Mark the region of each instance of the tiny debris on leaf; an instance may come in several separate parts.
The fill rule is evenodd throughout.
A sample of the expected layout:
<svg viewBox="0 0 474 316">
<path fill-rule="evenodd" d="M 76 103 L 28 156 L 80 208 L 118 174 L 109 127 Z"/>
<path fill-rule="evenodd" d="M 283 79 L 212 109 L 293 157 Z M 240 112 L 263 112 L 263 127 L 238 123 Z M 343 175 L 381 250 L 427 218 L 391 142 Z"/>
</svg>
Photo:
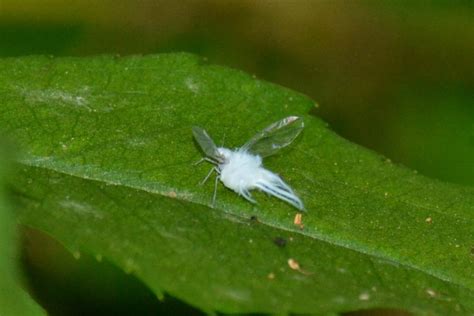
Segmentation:
<svg viewBox="0 0 474 316">
<path fill-rule="evenodd" d="M 358 300 L 365 301 L 366 301 L 370 299 L 370 297 L 369 293 L 364 293 L 366 292 L 362 293 L 361 293 L 358 298 L 360 299 Z"/>
<path fill-rule="evenodd" d="M 289 267 L 293 270 L 295 270 L 305 275 L 310 275 L 313 273 L 304 270 L 300 268 L 299 262 L 292 258 L 289 258 L 287 262 Z"/>
<path fill-rule="evenodd" d="M 291 269 L 296 270 L 300 270 L 300 268 L 299 264 L 295 259 L 289 258 L 288 260 L 288 264 Z"/>
<path fill-rule="evenodd" d="M 177 197 L 177 193 L 175 191 L 171 191 L 167 193 L 167 196 L 171 198 L 175 198 Z"/>
<path fill-rule="evenodd" d="M 297 213 L 295 216 L 294 220 L 294 224 L 298 226 L 302 229 L 304 228 L 304 225 L 302 223 L 302 213 Z"/>
<path fill-rule="evenodd" d="M 437 295 L 435 291 L 434 290 L 429 288 L 429 289 L 426 290 L 426 293 L 431 297 L 435 297 Z"/>
<path fill-rule="evenodd" d="M 275 278 L 275 274 L 272 272 L 268 274 L 267 277 L 269 280 L 273 280 Z"/>
<path fill-rule="evenodd" d="M 431 217 L 427 217 L 425 220 L 426 223 L 431 224 L 432 222 L 432 218 Z"/>
<path fill-rule="evenodd" d="M 277 245 L 277 246 L 282 248 L 286 246 L 287 242 L 287 240 L 282 237 L 275 237 L 273 240 L 274 244 Z"/>
</svg>

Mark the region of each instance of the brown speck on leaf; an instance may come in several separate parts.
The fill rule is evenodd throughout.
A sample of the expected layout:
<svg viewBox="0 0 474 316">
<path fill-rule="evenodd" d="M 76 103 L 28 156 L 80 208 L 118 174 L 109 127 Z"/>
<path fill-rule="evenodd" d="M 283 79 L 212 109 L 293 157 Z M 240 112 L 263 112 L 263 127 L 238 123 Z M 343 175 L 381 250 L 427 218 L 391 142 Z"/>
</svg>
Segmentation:
<svg viewBox="0 0 474 316">
<path fill-rule="evenodd" d="M 294 224 L 298 226 L 300 226 L 300 228 L 304 228 L 304 225 L 302 223 L 302 213 L 297 213 L 295 216 L 294 220 Z"/>
<path fill-rule="evenodd" d="M 432 289 L 427 289 L 426 292 L 430 297 L 434 297 L 436 296 L 436 292 Z"/>
<path fill-rule="evenodd" d="M 293 270 L 295 270 L 305 275 L 310 275 L 313 273 L 304 270 L 300 268 L 299 262 L 292 258 L 289 258 L 287 262 L 289 267 Z"/>
<path fill-rule="evenodd" d="M 300 267 L 298 262 L 294 259 L 290 258 L 289 260 L 288 258 L 288 264 L 291 269 L 296 270 L 300 270 Z"/>
<path fill-rule="evenodd" d="M 427 217 L 425 220 L 426 223 L 431 224 L 432 222 L 432 218 L 431 217 Z"/>
</svg>

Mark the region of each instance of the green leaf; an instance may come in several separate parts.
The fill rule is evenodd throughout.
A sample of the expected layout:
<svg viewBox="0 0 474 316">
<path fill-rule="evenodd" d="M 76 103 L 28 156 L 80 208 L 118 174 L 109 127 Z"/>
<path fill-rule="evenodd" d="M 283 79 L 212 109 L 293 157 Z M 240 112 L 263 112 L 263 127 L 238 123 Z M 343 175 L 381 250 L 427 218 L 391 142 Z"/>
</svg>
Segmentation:
<svg viewBox="0 0 474 316">
<path fill-rule="evenodd" d="M 77 255 L 84 251 L 106 258 L 127 272 L 135 274 L 160 297 L 166 292 L 206 311 L 284 313 L 332 313 L 377 307 L 398 308 L 422 314 L 474 313 L 474 266 L 473 262 L 474 190 L 428 179 L 393 164 L 389 160 L 338 137 L 317 118 L 308 114 L 315 103 L 300 94 L 258 80 L 238 71 L 203 64 L 199 58 L 183 54 L 140 57 L 51 58 L 37 57 L 4 60 L 0 62 L 0 129 L 17 140 L 24 150 L 21 160 L 21 173 L 13 184 L 21 207 L 21 223 L 43 230 L 56 238 Z M 192 137 L 191 128 L 194 124 L 205 128 L 217 143 L 230 147 L 240 146 L 257 132 L 271 123 L 288 115 L 302 115 L 306 125 L 302 135 L 288 148 L 265 160 L 265 167 L 282 175 L 301 197 L 308 211 L 303 217 L 303 228 L 294 224 L 295 209 L 279 200 L 255 192 L 255 206 L 219 184 L 216 207 L 211 207 L 213 180 L 202 186 L 198 185 L 211 166 L 194 164 L 202 155 Z M 300 270 L 289 268 L 288 259 L 299 262 Z M 275 238 L 282 238 L 286 244 L 275 242 Z"/>
<path fill-rule="evenodd" d="M 0 315 L 44 315 L 43 311 L 23 289 L 21 283 L 17 263 L 18 259 L 16 249 L 15 226 L 15 222 L 12 216 L 11 211 L 8 207 L 6 199 L 5 181 L 7 170 L 7 161 L 5 153 L 6 146 L 0 145 Z"/>
</svg>

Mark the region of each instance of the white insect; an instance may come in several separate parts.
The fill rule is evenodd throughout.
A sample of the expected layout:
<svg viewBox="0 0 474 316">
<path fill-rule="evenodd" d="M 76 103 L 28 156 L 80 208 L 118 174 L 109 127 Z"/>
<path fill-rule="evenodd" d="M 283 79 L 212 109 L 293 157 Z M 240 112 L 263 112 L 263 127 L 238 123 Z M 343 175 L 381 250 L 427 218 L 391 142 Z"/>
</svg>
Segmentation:
<svg viewBox="0 0 474 316">
<path fill-rule="evenodd" d="M 254 189 L 258 189 L 289 203 L 300 210 L 304 211 L 303 204 L 290 187 L 276 174 L 266 169 L 262 165 L 262 158 L 275 154 L 282 148 L 288 146 L 300 133 L 305 125 L 301 117 L 291 116 L 283 119 L 272 124 L 257 134 L 241 147 L 234 150 L 221 147 L 217 147 L 205 130 L 199 127 L 193 127 L 193 133 L 196 140 L 206 155 L 207 156 L 196 163 L 207 161 L 215 165 L 201 183 L 205 183 L 214 170 L 217 173 L 212 203 L 214 204 L 216 197 L 217 183 L 220 179 L 224 185 L 236 192 L 252 203 L 256 203 L 249 191 Z"/>
</svg>

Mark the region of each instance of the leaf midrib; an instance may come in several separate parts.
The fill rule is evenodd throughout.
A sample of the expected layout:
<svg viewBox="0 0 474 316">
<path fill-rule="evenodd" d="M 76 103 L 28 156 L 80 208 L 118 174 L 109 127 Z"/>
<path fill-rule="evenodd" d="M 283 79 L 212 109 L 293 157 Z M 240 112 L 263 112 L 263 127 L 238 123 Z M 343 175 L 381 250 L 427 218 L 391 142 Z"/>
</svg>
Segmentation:
<svg viewBox="0 0 474 316">
<path fill-rule="evenodd" d="M 271 228 L 288 232 L 294 233 L 326 243 L 330 245 L 347 249 L 364 255 L 370 258 L 380 259 L 388 262 L 392 262 L 396 264 L 425 274 L 436 278 L 442 281 L 462 288 L 470 291 L 471 289 L 465 285 L 432 271 L 428 271 L 403 260 L 399 261 L 395 261 L 381 252 L 372 251 L 368 250 L 364 247 L 353 247 L 358 244 L 344 243 L 342 239 L 339 243 L 337 239 L 326 238 L 322 235 L 318 234 L 310 234 L 300 229 L 293 229 L 260 219 L 259 223 L 263 224 Z M 207 204 L 199 202 L 193 199 L 189 198 L 187 194 L 178 194 L 177 197 L 170 197 L 168 193 L 174 190 L 171 188 L 165 189 L 160 183 L 161 191 L 152 189 L 142 186 L 136 186 L 124 183 L 114 182 L 107 179 L 74 174 L 66 171 L 49 167 L 40 164 L 28 163 L 25 159 L 18 162 L 27 166 L 51 171 L 68 176 L 75 177 L 80 179 L 96 181 L 108 185 L 119 186 L 144 192 L 151 194 L 157 194 L 165 198 L 176 200 L 177 199 L 182 200 L 197 205 L 203 206 L 210 208 Z M 220 209 L 223 213 L 231 215 L 243 220 L 249 219 L 238 212 L 232 212 L 224 209 Z M 352 187 L 360 192 L 361 188 Z M 318 232 L 315 228 L 313 232 Z"/>
</svg>

